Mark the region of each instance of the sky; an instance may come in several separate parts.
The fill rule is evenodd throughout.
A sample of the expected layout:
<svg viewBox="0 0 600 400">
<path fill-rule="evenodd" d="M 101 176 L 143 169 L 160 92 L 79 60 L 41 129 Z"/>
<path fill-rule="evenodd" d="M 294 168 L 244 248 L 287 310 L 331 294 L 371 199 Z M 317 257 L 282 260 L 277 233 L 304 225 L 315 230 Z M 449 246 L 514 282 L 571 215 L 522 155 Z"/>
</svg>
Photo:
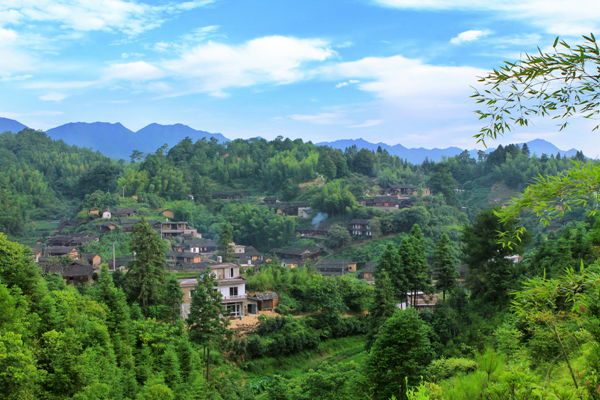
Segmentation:
<svg viewBox="0 0 600 400">
<path fill-rule="evenodd" d="M 524 53 L 551 47 L 556 36 L 576 42 L 582 34 L 597 32 L 600 24 L 600 2 L 593 0 L 319 0 L 195 0 L 180 1 L 143 0 L 1 0 L 0 13 L 0 116 L 15 119 L 35 129 L 47 129 L 69 122 L 118 122 L 135 131 L 153 122 L 164 124 L 182 123 L 201 130 L 221 133 L 230 138 L 259 136 L 270 139 L 280 136 L 316 141 L 357 138 L 415 147 L 477 147 L 473 136 L 482 127 L 473 111 L 477 108 L 470 96 L 478 78 L 506 60 L 515 60 Z M 592 121 L 576 120 L 566 132 L 558 132 L 555 122 L 537 121 L 528 129 L 517 129 L 496 143 L 522 142 L 540 137 L 552 142 L 564 149 L 578 147 L 591 156 L 600 144 L 600 133 L 591 133 Z"/>
</svg>

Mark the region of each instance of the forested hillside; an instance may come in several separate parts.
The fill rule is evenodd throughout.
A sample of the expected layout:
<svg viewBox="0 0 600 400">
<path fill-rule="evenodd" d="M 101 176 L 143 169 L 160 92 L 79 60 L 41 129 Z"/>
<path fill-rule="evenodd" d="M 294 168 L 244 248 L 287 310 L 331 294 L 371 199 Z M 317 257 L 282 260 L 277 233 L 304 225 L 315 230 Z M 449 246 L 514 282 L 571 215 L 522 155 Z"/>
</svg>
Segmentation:
<svg viewBox="0 0 600 400">
<path fill-rule="evenodd" d="M 37 219 L 49 219 L 56 220 L 69 218 L 79 206 L 84 195 L 98 189 L 109 192 L 116 188 L 115 181 L 123 166 L 96 152 L 67 145 L 62 142 L 52 140 L 44 133 L 26 129 L 17 134 L 5 133 L 0 135 L 0 162 L 3 166 L 0 170 L 0 230 L 15 235 L 26 235 L 29 221 Z"/>
<path fill-rule="evenodd" d="M 164 147 L 149 155 L 133 154 L 130 163 L 117 162 L 93 152 L 50 140 L 43 132 L 26 131 L 1 134 L 2 231 L 23 242 L 48 241 L 63 237 L 99 237 L 82 245 L 81 250 L 106 260 L 124 256 L 127 272 L 97 270 L 90 281 L 68 286 L 61 276 L 34 262 L 28 249 L 0 235 L 0 301 L 9 312 L 0 322 L 0 385 L 7 399 L 309 399 L 393 399 L 504 399 L 509 392 L 514 399 L 600 398 L 598 375 L 599 268 L 600 224 L 595 216 L 586 216 L 583 203 L 577 204 L 566 217 L 544 229 L 531 218 L 523 220 L 529 229 L 518 245 L 503 248 L 496 235 L 517 229 L 513 223 L 494 213 L 539 176 L 567 176 L 587 162 L 581 153 L 570 159 L 557 155 L 531 156 L 526 146 L 502 146 L 475 159 L 465 152 L 441 162 L 413 165 L 382 150 L 338 150 L 283 138 L 239 140 L 221 144 L 214 141 L 186 139 L 168 151 Z M 167 260 L 182 241 L 161 237 L 151 225 L 168 218 L 184 222 L 215 243 L 217 262 L 235 260 L 231 242 L 252 248 L 262 262 L 245 266 L 243 274 L 252 293 L 277 293 L 278 305 L 249 326 L 227 325 L 213 276 L 200 269 L 184 270 Z M 320 258 L 292 268 L 279 256 L 286 248 L 319 249 Z M 195 276 L 199 280 L 187 318 L 180 315 L 181 281 Z M 356 269 L 341 276 L 326 276 L 319 264 L 352 262 Z M 47 221 L 64 222 L 52 232 L 34 229 Z M 356 235 L 354 224 L 368 224 L 369 235 Z M 69 266 L 72 260 L 64 257 L 45 261 Z"/>
</svg>

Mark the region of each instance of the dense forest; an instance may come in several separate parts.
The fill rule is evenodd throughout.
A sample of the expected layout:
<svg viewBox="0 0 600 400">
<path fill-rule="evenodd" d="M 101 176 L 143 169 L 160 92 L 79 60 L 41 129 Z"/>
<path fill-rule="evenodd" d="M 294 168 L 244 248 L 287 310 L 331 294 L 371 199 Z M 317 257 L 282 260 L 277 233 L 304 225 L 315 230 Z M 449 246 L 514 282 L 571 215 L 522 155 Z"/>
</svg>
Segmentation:
<svg viewBox="0 0 600 400">
<path fill-rule="evenodd" d="M 0 296 L 5 312 L 0 325 L 0 377 L 5 399 L 194 399 L 198 398 L 249 399 L 388 399 L 392 397 L 414 399 L 513 399 L 600 398 L 599 364 L 600 268 L 597 264 L 600 228 L 597 218 L 578 211 L 546 229 L 533 224 L 524 242 L 510 249 L 498 244 L 496 233 L 510 228 L 489 207 L 502 205 L 539 176 L 569 172 L 575 160 L 553 155 L 531 156 L 526 147 L 509 145 L 473 159 L 466 153 L 440 162 L 412 165 L 384 152 L 350 149 L 344 152 L 288 139 L 235 141 L 221 145 L 213 141 L 184 142 L 148 155 L 133 154 L 130 163 L 117 163 L 97 153 L 52 141 L 39 131 L 2 134 L 2 230 L 25 243 L 41 239 L 45 232 L 33 229 L 40 221 L 72 219 L 75 232 L 90 232 L 94 227 L 85 210 L 135 204 L 151 218 L 155 209 L 171 209 L 178 220 L 186 220 L 209 237 L 218 239 L 228 225 L 234 240 L 267 251 L 275 246 L 324 244 L 332 256 L 376 262 L 375 286 L 353 276 L 325 277 L 309 266 L 290 269 L 273 262 L 245 271 L 249 290 L 273 290 L 279 294 L 278 316 L 263 316 L 255 330 L 239 335 L 228 329 L 212 290 L 210 273 L 201 277 L 197 304 L 186 321 L 179 316 L 181 293 L 175 276 L 164 269 L 165 245 L 151 229 L 140 222 L 131 234 L 109 232 L 87 249 L 108 253 L 109 244 L 119 238 L 118 255 L 136 251 L 137 257 L 127 273 L 102 271 L 92 285 L 67 286 L 59 275 L 43 275 L 26 248 L 0 236 Z M 380 230 L 372 240 L 355 242 L 343 228 L 324 240 L 296 237 L 295 228 L 311 222 L 272 212 L 261 200 L 265 195 L 308 204 L 339 226 L 353 218 L 371 218 Z M 399 183 L 431 192 L 431 196 L 413 195 L 409 206 L 388 213 L 365 206 L 360 202 Z M 396 310 L 397 301 L 421 291 L 444 295 L 435 308 L 418 312 L 409 304 L 406 310 Z M 509 256 L 523 254 L 522 261 L 515 263 Z M 233 197 L 224 199 L 214 194 L 221 192 Z"/>
</svg>

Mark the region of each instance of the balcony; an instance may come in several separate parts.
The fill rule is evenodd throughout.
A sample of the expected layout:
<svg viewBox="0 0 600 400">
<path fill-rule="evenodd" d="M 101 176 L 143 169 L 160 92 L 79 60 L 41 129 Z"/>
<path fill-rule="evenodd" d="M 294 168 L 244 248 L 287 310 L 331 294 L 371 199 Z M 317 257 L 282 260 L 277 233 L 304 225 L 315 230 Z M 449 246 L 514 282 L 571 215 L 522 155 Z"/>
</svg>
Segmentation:
<svg viewBox="0 0 600 400">
<path fill-rule="evenodd" d="M 222 297 L 223 301 L 238 301 L 243 300 L 247 298 L 247 296 L 246 294 L 242 294 L 240 295 L 226 295 Z"/>
</svg>

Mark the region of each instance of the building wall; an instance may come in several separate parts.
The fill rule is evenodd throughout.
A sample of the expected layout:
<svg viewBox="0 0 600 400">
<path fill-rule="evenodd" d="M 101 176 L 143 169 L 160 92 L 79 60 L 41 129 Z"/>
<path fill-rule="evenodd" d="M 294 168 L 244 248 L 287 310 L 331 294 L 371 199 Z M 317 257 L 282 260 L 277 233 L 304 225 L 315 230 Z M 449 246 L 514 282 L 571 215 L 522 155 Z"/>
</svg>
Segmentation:
<svg viewBox="0 0 600 400">
<path fill-rule="evenodd" d="M 217 287 L 218 291 L 222 294 L 223 298 L 226 299 L 231 298 L 229 297 L 235 298 L 235 296 L 230 296 L 230 288 L 235 287 L 236 287 L 238 292 L 237 297 L 241 297 L 246 296 L 246 294 L 245 283 L 235 284 L 227 284 L 220 282 L 219 281 L 219 286 Z"/>
</svg>

